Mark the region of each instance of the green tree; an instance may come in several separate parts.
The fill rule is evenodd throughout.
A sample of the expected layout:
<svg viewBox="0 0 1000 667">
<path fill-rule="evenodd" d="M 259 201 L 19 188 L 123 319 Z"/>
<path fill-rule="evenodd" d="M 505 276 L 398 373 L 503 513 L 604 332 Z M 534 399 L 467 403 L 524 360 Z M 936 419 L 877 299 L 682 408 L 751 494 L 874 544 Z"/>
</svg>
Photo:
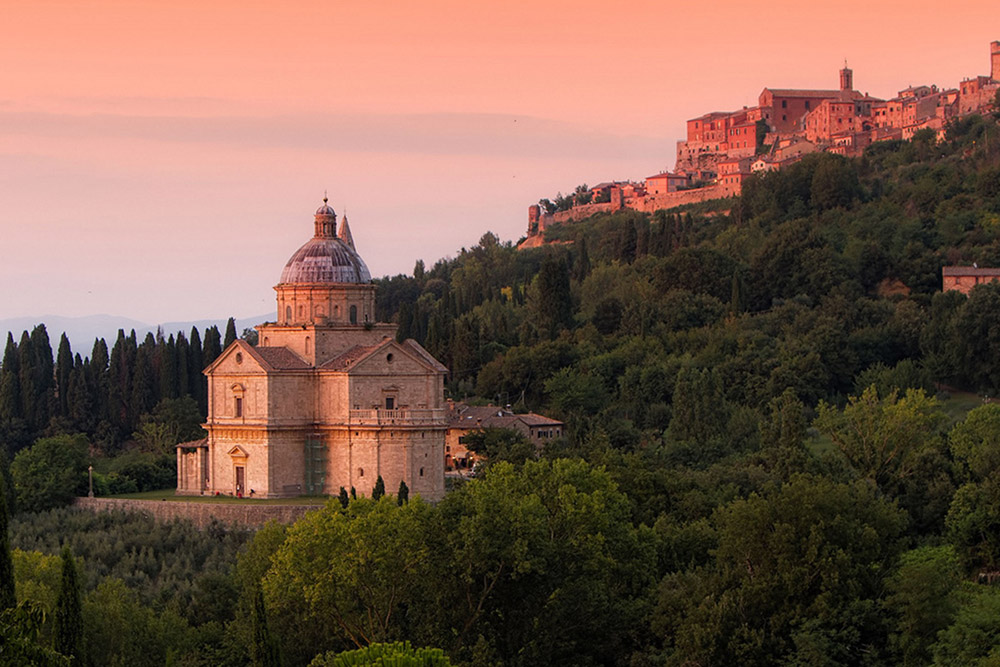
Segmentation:
<svg viewBox="0 0 1000 667">
<path fill-rule="evenodd" d="M 385 495 L 385 486 L 384 481 L 381 475 L 379 475 L 373 488 L 372 493 L 372 499 L 377 501 Z"/>
<path fill-rule="evenodd" d="M 953 427 L 948 435 L 950 449 L 957 466 L 957 471 L 964 481 L 982 482 L 989 479 L 1000 472 L 1000 404 L 988 403 L 970 411 L 964 420 Z"/>
<path fill-rule="evenodd" d="M 860 655 L 877 656 L 885 642 L 883 614 L 877 599 L 884 575 L 898 554 L 907 516 L 865 482 L 838 484 L 823 478 L 798 475 L 778 489 L 731 502 L 712 513 L 718 544 L 713 562 L 701 569 L 667 575 L 661 584 L 652 627 L 663 640 L 672 664 L 846 664 Z"/>
<path fill-rule="evenodd" d="M 404 480 L 401 480 L 397 493 L 397 504 L 400 505 L 407 503 L 409 499 L 409 490 Z"/>
<path fill-rule="evenodd" d="M 336 505 L 311 513 L 288 529 L 287 537 L 271 558 L 271 565 L 263 584 L 275 635 L 282 638 L 283 652 L 292 663 L 307 660 L 319 650 L 337 650 L 350 646 L 363 647 L 373 642 L 397 639 L 401 636 L 411 613 L 416 613 L 420 606 L 419 592 L 424 583 L 435 580 L 430 560 L 431 506 L 414 500 L 400 506 L 387 497 L 377 500 L 359 498 L 345 510 Z"/>
<path fill-rule="evenodd" d="M 83 631 L 83 623 L 81 594 L 75 561 L 70 549 L 67 545 L 62 552 L 62 576 L 55 614 L 55 639 L 54 648 L 61 654 L 71 658 L 72 665 L 80 665 L 84 663 L 82 651 Z"/>
<path fill-rule="evenodd" d="M 17 507 L 23 511 L 38 511 L 68 504 L 74 496 L 85 493 L 88 444 L 86 437 L 78 434 L 57 436 L 39 439 L 29 448 L 18 453 L 11 465 L 11 472 L 17 497 Z"/>
<path fill-rule="evenodd" d="M 1000 590 L 994 587 L 967 585 L 960 598 L 960 605 L 953 623 L 946 629 L 940 633 L 933 647 L 934 665 L 944 667 L 971 665 L 995 665 L 1000 658 Z"/>
<path fill-rule="evenodd" d="M 9 528 L 9 516 L 7 504 L 7 492 L 5 475 L 0 474 L 0 613 L 16 606 L 13 563 L 11 556 Z M 0 459 L 0 466 L 6 467 L 4 461 Z M 4 457 L 1 452 L 0 457 Z"/>
<path fill-rule="evenodd" d="M 923 547 L 902 554 L 898 568 L 887 581 L 888 594 L 882 604 L 892 620 L 889 644 L 899 665 L 926 665 L 931 663 L 931 648 L 939 633 L 951 625 L 959 605 L 958 593 L 962 585 L 962 576 L 954 549 L 949 546 Z"/>
<path fill-rule="evenodd" d="M 226 349 L 237 339 L 237 335 L 235 321 L 233 317 L 230 317 L 227 322 L 222 348 Z"/>
<path fill-rule="evenodd" d="M 491 427 L 467 433 L 464 437 L 466 449 L 476 454 L 478 458 L 485 460 L 487 466 L 502 462 L 507 462 L 517 465 L 522 465 L 525 461 L 537 458 L 537 449 L 523 434 L 513 429 Z"/>
<path fill-rule="evenodd" d="M 258 586 L 253 602 L 251 617 L 251 623 L 253 639 L 250 645 L 250 664 L 256 667 L 280 667 L 281 663 L 278 652 L 277 645 L 273 640 L 269 631 L 263 591 Z"/>
<path fill-rule="evenodd" d="M 445 497 L 439 506 L 447 544 L 442 552 L 450 576 L 437 590 L 431 613 L 443 616 L 437 636 L 455 636 L 454 659 L 467 658 L 480 640 L 505 665 L 578 664 L 613 664 L 627 652 L 633 630 L 642 623 L 643 597 L 652 580 L 654 552 L 651 532 L 632 526 L 628 499 L 618 490 L 608 474 L 581 461 L 563 459 L 552 461 L 528 461 L 519 470 L 507 463 L 494 464 L 483 479 L 469 483 Z"/>
<path fill-rule="evenodd" d="M 330 652 L 316 656 L 308 666 L 310 667 L 450 667 L 451 663 L 440 648 L 414 648 L 407 642 L 375 643 L 366 647 L 340 653 Z"/>
<path fill-rule="evenodd" d="M 350 500 L 348 493 L 345 487 L 341 486 L 339 492 L 338 499 L 342 507 L 342 508 L 346 509 L 348 507 Z"/>
<path fill-rule="evenodd" d="M 132 436 L 146 451 L 162 454 L 172 454 L 174 446 L 181 442 L 202 438 L 206 435 L 201 426 L 203 419 L 195 399 L 189 396 L 165 400 L 159 402 L 151 413 L 143 414 L 139 420 L 139 428 Z"/>
<path fill-rule="evenodd" d="M 13 667 L 67 667 L 71 664 L 66 657 L 61 655 L 48 646 L 42 636 L 42 630 L 45 623 L 45 611 L 41 606 L 31 601 L 23 601 L 15 607 L 0 611 L 0 659 L 4 664 Z"/>
<path fill-rule="evenodd" d="M 571 326 L 573 316 L 569 277 L 569 272 L 564 254 L 550 254 L 544 260 L 531 286 L 528 303 L 538 330 L 546 337 L 552 338 L 562 329 Z"/>
<path fill-rule="evenodd" d="M 867 388 L 860 396 L 851 396 L 843 412 L 824 402 L 820 403 L 815 426 L 829 437 L 851 465 L 859 474 L 874 481 L 881 487 L 892 490 L 902 480 L 913 474 L 916 469 L 921 451 L 941 445 L 941 429 L 946 419 L 937 401 L 920 390 L 910 390 L 900 399 L 895 391 L 881 399 L 873 385 Z"/>
</svg>

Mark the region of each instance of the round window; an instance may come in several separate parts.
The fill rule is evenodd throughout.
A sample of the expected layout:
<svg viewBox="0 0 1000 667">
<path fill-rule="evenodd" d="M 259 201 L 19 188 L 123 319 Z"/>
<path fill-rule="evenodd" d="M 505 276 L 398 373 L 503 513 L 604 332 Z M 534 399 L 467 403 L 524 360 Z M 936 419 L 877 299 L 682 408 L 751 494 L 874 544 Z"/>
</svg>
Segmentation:
<svg viewBox="0 0 1000 667">
<path fill-rule="evenodd" d="M 237 353 L 235 356 L 236 363 L 241 364 L 243 360 L 243 357 L 242 353 Z"/>
</svg>

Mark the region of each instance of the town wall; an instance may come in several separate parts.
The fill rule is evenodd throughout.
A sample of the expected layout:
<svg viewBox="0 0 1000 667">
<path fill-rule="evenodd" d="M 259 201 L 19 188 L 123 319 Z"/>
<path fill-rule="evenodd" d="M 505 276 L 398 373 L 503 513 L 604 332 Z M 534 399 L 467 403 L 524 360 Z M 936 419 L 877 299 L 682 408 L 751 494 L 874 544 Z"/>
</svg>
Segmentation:
<svg viewBox="0 0 1000 667">
<path fill-rule="evenodd" d="M 205 528 L 214 520 L 235 526 L 250 528 L 258 528 L 269 521 L 287 524 L 293 523 L 310 511 L 322 508 L 324 504 L 308 505 L 289 505 L 257 504 L 252 501 L 244 503 L 226 503 L 106 498 L 90 498 L 83 497 L 74 499 L 74 507 L 93 512 L 141 512 L 149 515 L 158 521 L 170 521 L 176 519 L 181 519 L 190 521 L 200 528 Z"/>
</svg>

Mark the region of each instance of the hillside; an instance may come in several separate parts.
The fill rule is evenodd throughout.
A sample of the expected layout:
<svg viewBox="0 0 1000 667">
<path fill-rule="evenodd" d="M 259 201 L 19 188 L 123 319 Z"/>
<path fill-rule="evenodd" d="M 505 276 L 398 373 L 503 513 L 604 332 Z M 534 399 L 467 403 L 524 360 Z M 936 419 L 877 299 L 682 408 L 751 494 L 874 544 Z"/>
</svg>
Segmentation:
<svg viewBox="0 0 1000 667">
<path fill-rule="evenodd" d="M 199 538 L 175 526 L 128 540 L 140 521 L 126 517 L 86 518 L 62 510 L 21 516 L 13 531 L 18 595 L 54 615 L 59 542 L 86 558 L 84 651 L 95 665 L 128 655 L 135 664 L 332 664 L 332 654 L 376 642 L 409 641 L 416 647 L 440 647 L 454 665 L 950 665 L 993 664 L 1000 651 L 1000 406 L 987 398 L 1000 390 L 1000 282 L 977 287 L 968 295 L 940 291 L 942 265 L 1000 266 L 1000 130 L 996 119 L 974 117 L 952 127 L 944 144 L 923 133 L 911 142 L 886 142 L 857 160 L 822 154 L 746 183 L 743 196 L 678 211 L 601 215 L 548 231 L 558 243 L 523 252 L 489 234 L 455 258 L 378 281 L 378 320 L 397 320 L 400 337 L 415 337 L 451 368 L 451 397 L 514 404 L 566 420 L 568 433 L 539 450 L 503 430 L 477 434 L 466 444 L 489 455 L 489 463 L 433 506 L 415 498 L 340 498 L 288 528 L 270 524 L 250 538 L 235 560 L 219 564 L 242 540 L 216 527 Z M 88 437 L 63 435 L 44 439 L 17 454 L 10 471 L 21 510 L 51 484 L 53 460 L 73 455 L 78 474 L 86 462 Z M 112 349 L 117 379 L 133 355 L 144 374 L 160 373 L 178 358 L 194 364 L 186 338 L 144 342 L 122 336 Z M 35 410 L 32 427 L 50 434 L 69 427 Z M 157 383 L 165 399 L 204 385 L 175 382 Z M 16 351 L 27 361 L 45 334 L 37 329 Z M 202 351 L 202 360 L 218 353 L 220 332 L 213 330 Z M 108 471 L 120 483 L 141 466 Z M 54 633 L 53 622 L 42 619 L 40 641 Z M 171 416 L 154 414 L 139 419 L 147 427 Z M 110 381 L 107 395 L 121 401 L 121 387 Z M 151 406 L 155 395 L 132 391 Z"/>
</svg>

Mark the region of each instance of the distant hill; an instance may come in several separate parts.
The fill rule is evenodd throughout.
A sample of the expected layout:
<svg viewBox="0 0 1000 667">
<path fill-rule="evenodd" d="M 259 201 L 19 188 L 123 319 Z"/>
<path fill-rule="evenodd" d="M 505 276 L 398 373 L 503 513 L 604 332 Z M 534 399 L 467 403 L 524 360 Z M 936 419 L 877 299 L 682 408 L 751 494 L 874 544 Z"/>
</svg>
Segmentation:
<svg viewBox="0 0 1000 667">
<path fill-rule="evenodd" d="M 55 315 L 27 316 L 0 320 L 0 329 L 5 341 L 7 331 L 12 332 L 16 341 L 24 330 L 31 331 L 37 324 L 45 324 L 53 349 L 57 348 L 61 334 L 65 332 L 70 341 L 73 352 L 88 356 L 96 338 L 103 338 L 111 345 L 116 337 L 119 329 L 123 329 L 127 333 L 134 329 L 139 339 L 144 338 L 147 332 L 155 333 L 158 327 L 168 336 L 182 330 L 187 336 L 194 325 L 201 331 L 215 324 L 223 333 L 228 318 L 167 322 L 159 324 L 150 324 L 124 317 L 104 314 L 79 317 L 67 317 Z M 263 322 L 276 319 L 276 314 L 271 312 L 252 317 L 236 319 L 237 333 Z"/>
</svg>

